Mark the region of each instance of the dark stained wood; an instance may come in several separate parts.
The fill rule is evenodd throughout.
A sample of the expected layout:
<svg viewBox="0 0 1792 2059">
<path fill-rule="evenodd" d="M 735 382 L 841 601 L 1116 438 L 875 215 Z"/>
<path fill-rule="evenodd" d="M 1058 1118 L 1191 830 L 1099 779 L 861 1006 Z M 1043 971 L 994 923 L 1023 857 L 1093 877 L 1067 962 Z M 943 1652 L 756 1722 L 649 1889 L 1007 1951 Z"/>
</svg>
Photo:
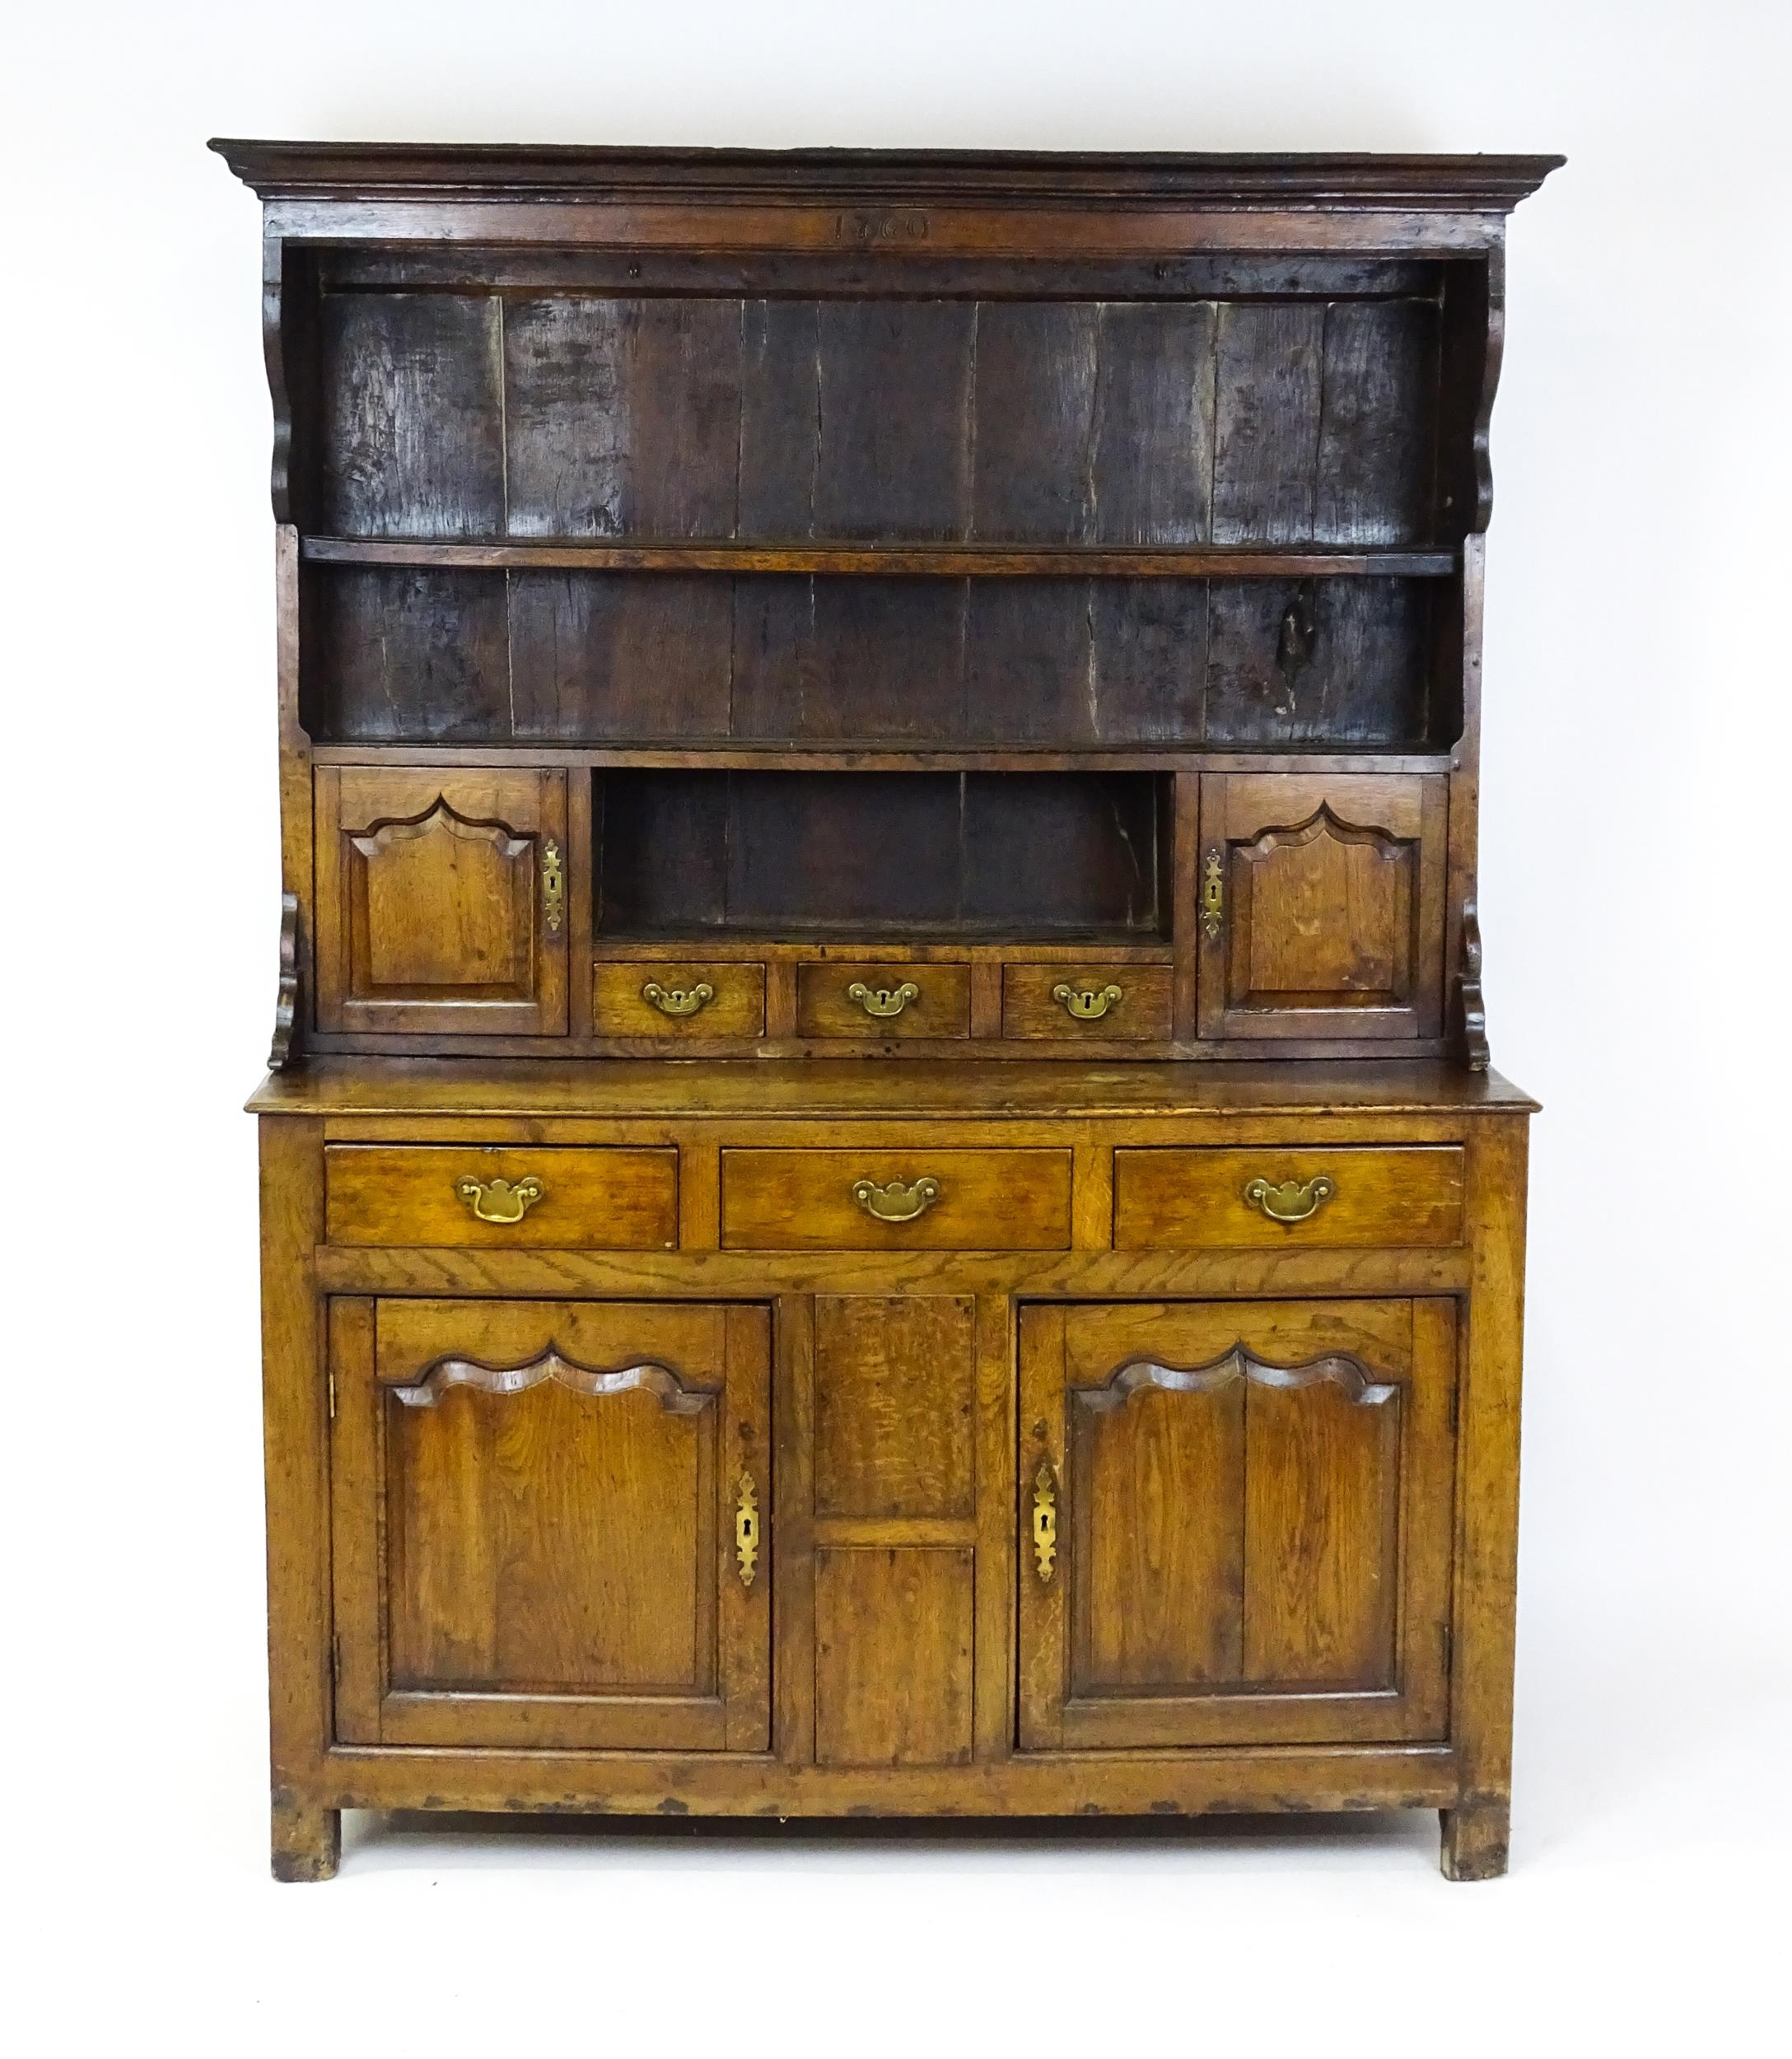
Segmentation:
<svg viewBox="0 0 1792 2059">
<path fill-rule="evenodd" d="M 264 198 L 263 320 L 274 429 L 283 929 L 281 1070 L 254 1097 L 263 1122 L 273 1840 L 282 1878 L 326 1878 L 348 1806 L 889 1815 L 1435 1806 L 1451 1878 L 1487 1878 L 1507 1860 L 1525 1124 L 1533 1104 L 1486 1072 L 1476 880 L 1489 422 L 1504 330 L 1504 217 L 1556 160 L 615 151 L 225 144 Z"/>
</svg>

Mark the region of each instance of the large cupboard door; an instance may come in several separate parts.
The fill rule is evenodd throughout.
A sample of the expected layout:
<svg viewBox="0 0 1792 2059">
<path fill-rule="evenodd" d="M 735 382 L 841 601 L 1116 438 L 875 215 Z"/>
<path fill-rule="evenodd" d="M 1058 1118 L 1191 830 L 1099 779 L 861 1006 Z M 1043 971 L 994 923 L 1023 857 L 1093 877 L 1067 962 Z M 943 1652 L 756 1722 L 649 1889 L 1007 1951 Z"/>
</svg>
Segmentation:
<svg viewBox="0 0 1792 2059">
<path fill-rule="evenodd" d="M 558 1035 L 567 1030 L 567 775 L 556 770 L 453 773 L 348 767 L 320 768 L 316 774 L 318 1026 L 322 1030 Z"/>
<path fill-rule="evenodd" d="M 764 1750 L 768 1744 L 770 1461 L 768 1314 L 763 1307 L 346 1299 L 331 1304 L 334 1539 L 338 1656 L 338 1733 L 345 1742 L 464 1746 Z"/>
<path fill-rule="evenodd" d="M 1028 1307 L 1021 1319 L 1020 1744 L 1037 1749 L 1439 1739 L 1445 1733 L 1455 1356 L 1454 1304 L 1431 1300 Z"/>
<path fill-rule="evenodd" d="M 1393 1039 L 1440 1034 L 1448 781 L 1442 776 L 1272 774 L 1204 776 L 1201 794 L 1198 1020 L 1203 1038 Z"/>
</svg>

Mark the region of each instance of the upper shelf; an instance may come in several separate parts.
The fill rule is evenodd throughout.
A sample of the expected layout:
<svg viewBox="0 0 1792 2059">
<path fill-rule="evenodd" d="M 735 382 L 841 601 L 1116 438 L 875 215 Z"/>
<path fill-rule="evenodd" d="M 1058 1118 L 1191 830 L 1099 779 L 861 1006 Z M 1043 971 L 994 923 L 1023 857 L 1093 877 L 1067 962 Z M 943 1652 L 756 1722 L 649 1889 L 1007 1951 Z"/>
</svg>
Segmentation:
<svg viewBox="0 0 1792 2059">
<path fill-rule="evenodd" d="M 541 539 L 476 541 L 307 536 L 300 546 L 305 559 L 320 563 L 485 570 L 600 570 L 953 577 L 1120 577 L 1141 578 L 1194 578 L 1360 577 L 1444 577 L 1455 571 L 1458 554 L 1452 549 L 1237 549 L 1221 546 L 1136 547 L 979 544 L 889 544 Z"/>
</svg>

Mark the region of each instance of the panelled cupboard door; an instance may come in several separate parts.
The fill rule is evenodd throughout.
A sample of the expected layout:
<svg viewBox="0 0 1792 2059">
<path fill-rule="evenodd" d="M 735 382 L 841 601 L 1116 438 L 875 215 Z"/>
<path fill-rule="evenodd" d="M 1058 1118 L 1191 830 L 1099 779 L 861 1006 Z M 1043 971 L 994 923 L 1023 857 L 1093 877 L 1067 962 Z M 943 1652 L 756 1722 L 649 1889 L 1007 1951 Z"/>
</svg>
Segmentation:
<svg viewBox="0 0 1792 2059">
<path fill-rule="evenodd" d="M 550 770 L 450 772 L 321 767 L 315 774 L 318 1026 L 324 1030 L 560 1035 L 567 1030 L 567 774 Z"/>
<path fill-rule="evenodd" d="M 1029 1306 L 1021 1317 L 1020 1745 L 1034 1749 L 1438 1739 L 1445 1735 L 1454 1462 L 1451 1403 L 1457 1375 L 1454 1303 L 1421 1300 Z"/>
<path fill-rule="evenodd" d="M 334 1588 L 338 1640 L 338 1733 L 344 1742 L 458 1747 L 764 1750 L 769 1744 L 769 1314 L 763 1306 L 338 1299 L 331 1305 Z"/>
<path fill-rule="evenodd" d="M 1292 773 L 1204 775 L 1200 789 L 1198 1028 L 1203 1038 L 1427 1039 L 1441 1034 L 1448 787 L 1444 775 L 1309 775 Z"/>
</svg>

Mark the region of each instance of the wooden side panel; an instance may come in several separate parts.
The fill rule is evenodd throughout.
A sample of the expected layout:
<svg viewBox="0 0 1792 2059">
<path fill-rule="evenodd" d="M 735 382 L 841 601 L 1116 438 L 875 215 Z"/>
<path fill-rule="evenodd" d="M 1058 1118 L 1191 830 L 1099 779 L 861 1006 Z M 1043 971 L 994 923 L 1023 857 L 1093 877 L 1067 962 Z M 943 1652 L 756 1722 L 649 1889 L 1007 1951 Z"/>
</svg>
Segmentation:
<svg viewBox="0 0 1792 2059">
<path fill-rule="evenodd" d="M 969 1298 L 931 1296 L 894 1299 L 848 1295 L 818 1297 L 815 1308 L 816 1367 L 815 1513 L 820 1517 L 968 1519 L 975 1511 L 975 1306 Z"/>
<path fill-rule="evenodd" d="M 973 1753 L 973 1551 L 968 1548 L 829 1548 L 819 1551 L 816 1565 L 816 1759 L 820 1765 L 903 1767 L 968 1763 Z"/>
</svg>

